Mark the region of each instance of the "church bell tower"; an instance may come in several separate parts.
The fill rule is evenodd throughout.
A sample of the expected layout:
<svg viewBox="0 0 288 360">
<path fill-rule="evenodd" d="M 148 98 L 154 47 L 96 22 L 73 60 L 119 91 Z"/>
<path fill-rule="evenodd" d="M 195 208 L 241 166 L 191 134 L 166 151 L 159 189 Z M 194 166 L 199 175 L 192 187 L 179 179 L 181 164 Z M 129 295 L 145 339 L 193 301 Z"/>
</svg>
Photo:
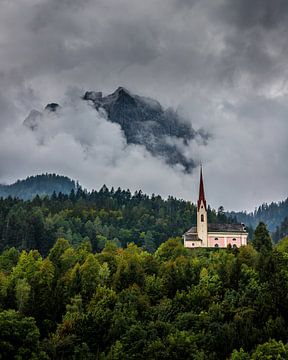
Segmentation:
<svg viewBox="0 0 288 360">
<path fill-rule="evenodd" d="M 202 246 L 207 248 L 208 244 L 208 228 L 207 211 L 205 195 L 204 191 L 204 187 L 202 170 L 202 166 L 201 164 L 200 174 L 199 195 L 199 197 L 197 203 L 197 232 L 198 238 L 202 240 Z"/>
</svg>

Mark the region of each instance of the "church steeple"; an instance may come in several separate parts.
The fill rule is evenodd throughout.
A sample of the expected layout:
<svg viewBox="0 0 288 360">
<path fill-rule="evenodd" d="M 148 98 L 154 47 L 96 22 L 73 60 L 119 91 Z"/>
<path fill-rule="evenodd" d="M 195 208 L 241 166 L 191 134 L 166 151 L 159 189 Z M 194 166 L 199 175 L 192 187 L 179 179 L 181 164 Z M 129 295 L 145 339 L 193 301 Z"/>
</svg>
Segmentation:
<svg viewBox="0 0 288 360">
<path fill-rule="evenodd" d="M 199 192 L 199 196 L 197 204 L 197 208 L 199 212 L 201 201 L 203 201 L 203 204 L 205 208 L 205 210 L 207 210 L 206 206 L 206 202 L 204 190 L 204 186 L 202 170 L 202 166 L 201 164 L 200 173 L 200 177 Z"/>
<path fill-rule="evenodd" d="M 207 247 L 208 245 L 208 228 L 207 213 L 206 198 L 205 200 L 204 186 L 202 170 L 202 166 L 201 164 L 200 174 L 199 195 L 198 201 L 197 204 L 197 232 L 198 238 L 202 240 L 202 246 Z"/>
</svg>

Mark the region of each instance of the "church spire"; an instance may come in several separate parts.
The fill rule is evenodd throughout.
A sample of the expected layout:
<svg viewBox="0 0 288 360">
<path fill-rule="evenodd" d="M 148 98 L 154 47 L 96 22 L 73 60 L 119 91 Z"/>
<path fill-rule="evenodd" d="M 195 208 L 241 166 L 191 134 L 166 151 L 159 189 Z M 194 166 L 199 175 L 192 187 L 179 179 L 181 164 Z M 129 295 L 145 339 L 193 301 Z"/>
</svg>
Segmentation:
<svg viewBox="0 0 288 360">
<path fill-rule="evenodd" d="M 202 200 L 205 208 L 205 210 L 207 210 L 206 206 L 206 202 L 204 190 L 204 186 L 202 170 L 202 165 L 201 163 L 200 173 L 200 177 L 199 192 L 199 196 L 197 204 L 197 208 L 199 212 L 199 210 L 201 205 L 201 202 Z"/>
</svg>

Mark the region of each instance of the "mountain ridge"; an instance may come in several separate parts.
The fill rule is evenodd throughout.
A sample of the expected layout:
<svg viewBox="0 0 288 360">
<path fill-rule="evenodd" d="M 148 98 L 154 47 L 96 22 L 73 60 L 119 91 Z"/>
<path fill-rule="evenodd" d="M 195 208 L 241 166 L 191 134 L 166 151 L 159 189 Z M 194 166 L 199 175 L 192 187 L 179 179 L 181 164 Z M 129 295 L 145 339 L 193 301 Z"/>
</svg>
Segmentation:
<svg viewBox="0 0 288 360">
<path fill-rule="evenodd" d="M 123 87 L 118 87 L 113 93 L 103 96 L 102 91 L 86 91 L 82 98 L 83 101 L 89 101 L 97 111 L 101 113 L 105 112 L 107 121 L 119 124 L 122 130 L 128 144 L 143 145 L 152 155 L 164 159 L 166 163 L 172 166 L 181 165 L 186 173 L 190 173 L 198 165 L 189 147 L 189 142 L 197 137 L 197 141 L 201 141 L 205 145 L 209 139 L 209 135 L 201 131 L 194 130 L 191 124 L 183 119 L 177 112 L 171 108 L 164 109 L 158 101 L 151 98 L 141 96 L 134 94 Z M 43 119 L 43 114 L 48 113 L 61 111 L 61 106 L 55 102 L 46 105 L 43 111 L 32 110 L 22 123 L 33 131 L 37 131 L 37 129 Z"/>
<path fill-rule="evenodd" d="M 51 196 L 53 192 L 57 193 L 69 194 L 73 188 L 75 192 L 78 186 L 78 183 L 66 176 L 54 174 L 47 174 L 42 174 L 28 177 L 22 180 L 18 180 L 11 184 L 0 184 L 0 198 L 6 198 L 10 196 L 24 200 L 31 200 L 38 195 L 39 196 Z"/>
</svg>

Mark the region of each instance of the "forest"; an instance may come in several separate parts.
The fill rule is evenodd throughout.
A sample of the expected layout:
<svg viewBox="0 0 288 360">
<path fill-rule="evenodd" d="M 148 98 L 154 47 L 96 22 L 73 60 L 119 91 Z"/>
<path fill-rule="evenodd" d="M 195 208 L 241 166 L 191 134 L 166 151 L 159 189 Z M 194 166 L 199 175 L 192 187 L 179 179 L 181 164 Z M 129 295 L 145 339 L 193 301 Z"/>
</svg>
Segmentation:
<svg viewBox="0 0 288 360">
<path fill-rule="evenodd" d="M 18 180 L 14 183 L 9 185 L 5 184 L 0 184 L 0 197 L 5 198 L 9 196 L 18 198 L 26 200 L 33 199 L 36 195 L 41 196 L 47 195 L 50 196 L 54 191 L 58 194 L 60 192 L 64 194 L 69 194 L 73 188 L 75 191 L 79 186 L 79 184 L 65 176 L 61 176 L 56 174 L 47 174 L 43 174 L 34 176 L 30 176 L 23 180 Z"/>
<path fill-rule="evenodd" d="M 61 193 L 43 197 L 37 196 L 32 200 L 25 201 L 17 198 L 8 197 L 0 200 L 0 251 L 10 246 L 20 250 L 37 249 L 42 255 L 46 255 L 58 238 L 62 237 L 68 240 L 73 246 L 77 246 L 87 239 L 91 242 L 92 250 L 98 252 L 102 250 L 107 242 L 113 242 L 119 247 L 125 247 L 130 241 L 150 252 L 156 251 L 159 245 L 170 237 L 180 236 L 196 222 L 196 208 L 194 204 L 171 197 L 166 200 L 154 195 L 150 197 L 139 190 L 133 194 L 128 190 L 116 189 L 108 189 L 105 185 L 98 191 L 86 192 L 79 187 L 75 192 L 73 188 L 69 195 Z M 217 211 L 208 208 L 208 222 L 234 222 L 235 218 L 227 217 L 221 208 Z"/>
<path fill-rule="evenodd" d="M 244 212 L 228 212 L 229 216 L 236 217 L 239 222 L 243 222 L 246 225 L 255 228 L 260 221 L 265 222 L 269 230 L 273 234 L 273 238 L 274 242 L 278 242 L 283 236 L 281 238 L 281 231 L 285 231 L 286 234 L 288 234 L 287 222 L 288 214 L 288 197 L 284 200 L 277 203 L 273 202 L 270 204 L 265 203 L 260 206 L 250 213 Z M 284 222 L 286 217 L 286 223 Z"/>
<path fill-rule="evenodd" d="M 9 197 L 0 200 L 0 359 L 97 359 L 101 360 L 182 359 L 209 360 L 288 359 L 288 237 L 274 245 L 265 224 L 261 221 L 254 231 L 250 228 L 249 245 L 234 249 L 185 249 L 180 235 L 196 222 L 196 208 L 192 203 L 170 197 L 166 200 L 154 195 L 148 196 L 139 191 L 133 194 L 128 190 L 103 188 L 98 191 L 87 192 L 78 187 L 67 194 L 53 192 L 51 196 L 36 196 L 32 201 Z M 208 208 L 208 222 L 236 222 L 235 218 L 226 216 L 223 207 L 216 211 Z"/>
<path fill-rule="evenodd" d="M 135 244 L 129 243 L 124 249 L 111 242 L 106 242 L 101 252 L 94 252 L 88 239 L 74 247 L 67 239 L 59 238 L 45 257 L 36 250 L 20 251 L 14 247 L 4 250 L 0 256 L 0 359 L 100 359 L 105 360 L 140 359 L 195 359 L 199 360 L 240 359 L 288 359 L 288 237 L 273 247 L 269 233 L 264 223 L 260 223 L 256 229 L 251 244 L 237 249 L 185 249 L 180 238 L 171 238 L 161 244 L 153 254 Z"/>
</svg>

